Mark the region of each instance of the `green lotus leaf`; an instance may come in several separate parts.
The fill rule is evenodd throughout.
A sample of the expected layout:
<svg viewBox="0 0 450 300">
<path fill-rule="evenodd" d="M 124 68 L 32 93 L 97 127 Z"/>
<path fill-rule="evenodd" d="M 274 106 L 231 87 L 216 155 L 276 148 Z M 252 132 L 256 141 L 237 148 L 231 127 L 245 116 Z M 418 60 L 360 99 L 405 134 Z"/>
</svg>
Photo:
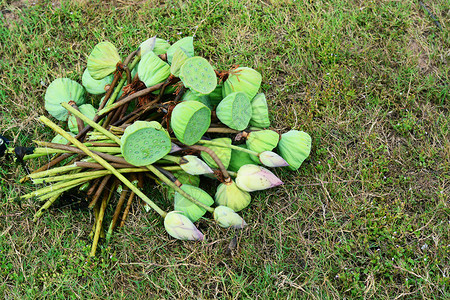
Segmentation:
<svg viewBox="0 0 450 300">
<path fill-rule="evenodd" d="M 99 42 L 94 48 L 89 56 L 87 60 L 87 68 L 90 74 L 93 79 L 100 80 L 104 78 L 112 73 L 116 70 L 117 63 L 121 61 L 120 57 L 116 48 L 112 43 L 108 42 Z"/>
<path fill-rule="evenodd" d="M 202 103 L 195 101 L 188 101 L 186 102 L 182 102 L 176 105 L 172 112 L 171 119 L 171 127 L 173 130 L 175 135 L 179 141 L 186 145 L 192 145 L 199 141 L 210 125 L 211 119 L 211 111 Z"/>
<path fill-rule="evenodd" d="M 84 104 L 78 107 L 81 113 L 90 119 L 93 120 L 96 114 L 97 110 L 97 109 L 90 104 Z M 70 115 L 68 119 L 68 125 L 69 129 L 72 133 L 77 134 L 78 132 L 78 127 L 77 123 L 76 118 L 74 115 Z M 84 123 L 85 127 L 88 124 Z"/>
<path fill-rule="evenodd" d="M 65 145 L 68 143 L 68 140 L 59 134 L 55 136 L 51 141 L 51 143 L 53 143 Z M 72 136 L 76 136 L 71 132 L 66 132 Z"/>
<path fill-rule="evenodd" d="M 172 45 L 167 49 L 167 60 L 169 64 L 172 64 L 173 57 L 177 49 L 181 47 L 188 53 L 189 57 L 193 57 L 194 55 L 193 37 L 186 37 L 179 40 Z"/>
<path fill-rule="evenodd" d="M 83 86 L 72 80 L 68 78 L 57 78 L 48 86 L 46 91 L 45 98 L 45 109 L 54 117 L 58 120 L 63 121 L 67 119 L 68 115 L 68 111 L 60 105 L 62 102 L 66 102 L 73 101 L 79 106 L 85 102 L 84 95 L 85 92 Z"/>
<path fill-rule="evenodd" d="M 260 73 L 255 70 L 251 68 L 245 67 L 240 67 L 231 71 L 227 79 L 224 83 L 223 90 L 223 96 L 224 98 L 232 93 L 237 92 L 245 92 L 249 99 L 253 99 L 257 93 L 261 85 L 262 77 Z"/>
<path fill-rule="evenodd" d="M 252 110 L 252 116 L 249 122 L 251 126 L 253 126 L 261 128 L 266 128 L 270 126 L 269 114 L 268 107 L 266 99 L 265 94 L 261 93 L 259 94 L 258 94 L 253 98 L 251 102 Z"/>
<path fill-rule="evenodd" d="M 155 53 L 151 51 L 144 55 L 139 63 L 138 72 L 140 80 L 144 82 L 147 87 L 150 87 L 163 82 L 170 76 L 170 66 L 158 57 Z"/>
<path fill-rule="evenodd" d="M 216 109 L 216 114 L 219 120 L 226 125 L 231 128 L 237 130 L 244 130 L 248 125 L 252 114 L 252 110 L 250 101 L 246 94 L 242 92 L 236 92 L 229 95 L 222 100 L 219 104 Z"/>
<path fill-rule="evenodd" d="M 292 170 L 297 170 L 303 162 L 309 155 L 311 150 L 311 137 L 306 132 L 295 130 L 291 130 L 281 135 L 281 138 L 278 144 L 278 149 L 281 156 L 290 166 L 286 167 Z"/>
<path fill-rule="evenodd" d="M 200 94 L 207 95 L 214 91 L 217 85 L 217 78 L 213 68 L 206 59 L 198 56 L 196 57 L 192 57 L 186 60 L 182 66 L 180 72 L 179 76 L 185 87 L 190 89 Z"/>
<path fill-rule="evenodd" d="M 137 166 L 143 166 L 151 164 L 160 159 L 169 153 L 171 148 L 171 141 L 170 136 L 166 130 L 156 121 L 147 122 L 145 121 L 137 121 L 127 127 L 121 139 L 121 151 L 124 158 L 130 164 Z"/>
<path fill-rule="evenodd" d="M 85 69 L 82 76 L 82 84 L 88 93 L 95 95 L 99 95 L 105 93 L 107 89 L 105 88 L 108 86 L 112 83 L 114 77 L 112 74 L 100 80 L 95 80 L 97 79 L 92 78 L 88 70 L 89 69 Z"/>
<path fill-rule="evenodd" d="M 220 160 L 224 165 L 227 170 L 228 167 L 230 162 L 232 149 L 225 146 L 230 146 L 232 142 L 230 138 L 217 138 L 210 141 L 212 141 L 218 143 L 220 143 L 224 145 L 224 147 L 209 145 L 203 145 L 210 149 L 218 156 Z M 202 159 L 212 168 L 218 168 L 218 166 L 208 153 L 202 151 L 201 154 Z"/>
<path fill-rule="evenodd" d="M 183 171 L 177 171 L 172 173 L 181 183 L 182 185 L 186 185 L 185 184 L 198 187 L 200 183 L 200 179 L 199 176 L 189 174 Z M 167 185 L 161 185 L 163 189 L 163 192 L 165 196 L 165 198 L 171 201 L 174 199 L 175 191 L 173 188 Z"/>
<path fill-rule="evenodd" d="M 198 206 L 177 192 L 175 192 L 174 211 L 179 211 L 193 222 L 197 221 L 199 219 L 206 213 L 205 209 Z M 213 198 L 206 192 L 199 188 L 191 185 L 183 184 L 181 187 L 181 189 L 194 198 L 207 206 L 211 206 L 214 202 Z"/>
</svg>

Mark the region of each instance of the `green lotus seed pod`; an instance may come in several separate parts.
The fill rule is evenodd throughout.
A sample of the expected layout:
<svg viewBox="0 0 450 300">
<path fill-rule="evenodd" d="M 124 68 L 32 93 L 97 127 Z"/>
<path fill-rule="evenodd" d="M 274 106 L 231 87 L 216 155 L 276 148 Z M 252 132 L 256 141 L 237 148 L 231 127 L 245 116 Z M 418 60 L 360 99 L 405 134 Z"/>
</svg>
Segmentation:
<svg viewBox="0 0 450 300">
<path fill-rule="evenodd" d="M 144 82 L 147 87 L 150 87 L 163 82 L 170 76 L 170 66 L 158 57 L 154 52 L 150 51 L 142 57 L 141 61 L 139 62 L 138 71 L 139 76 L 140 80 Z"/>
<path fill-rule="evenodd" d="M 279 134 L 274 131 L 270 130 L 262 130 L 260 131 L 254 131 L 248 134 L 246 142 L 247 148 L 258 153 L 266 151 L 272 151 L 277 145 L 280 137 Z M 251 155 L 251 159 L 256 163 L 260 163 L 258 157 Z"/>
<path fill-rule="evenodd" d="M 168 234 L 177 239 L 184 240 L 203 240 L 204 238 L 203 234 L 199 231 L 193 223 L 185 216 L 179 213 L 173 211 L 168 213 L 164 219 L 164 225 L 166 230 Z"/>
<path fill-rule="evenodd" d="M 241 167 L 238 172 L 235 180 L 238 187 L 243 190 L 250 192 L 267 189 L 283 184 L 281 180 L 270 171 L 263 167 L 252 164 L 248 164 Z"/>
<path fill-rule="evenodd" d="M 224 98 L 230 94 L 236 92 L 245 92 L 249 99 L 253 99 L 257 93 L 261 85 L 262 77 L 260 73 L 253 69 L 246 67 L 240 67 L 231 71 L 227 79 L 224 83 L 223 90 L 223 96 Z"/>
<path fill-rule="evenodd" d="M 60 105 L 62 102 L 66 102 L 73 101 L 79 106 L 84 103 L 84 89 L 81 85 L 74 81 L 68 78 L 57 78 L 48 86 L 46 91 L 45 98 L 45 109 L 54 117 L 58 120 L 63 121 L 67 119 L 68 115 L 68 111 Z"/>
<path fill-rule="evenodd" d="M 136 121 L 126 129 L 121 139 L 121 151 L 124 158 L 130 164 L 137 166 L 143 166 L 151 164 L 168 154 L 171 148 L 171 141 L 170 136 L 166 130 L 156 121 L 147 122 L 143 121 Z"/>
<path fill-rule="evenodd" d="M 153 37 L 148 39 L 142 43 L 141 43 L 139 47 L 140 51 L 140 53 L 141 57 L 142 57 L 149 52 L 153 50 L 154 50 L 156 42 L 156 36 Z"/>
<path fill-rule="evenodd" d="M 222 100 L 219 104 L 216 109 L 216 114 L 219 120 L 226 125 L 231 128 L 240 131 L 245 129 L 248 125 L 252 114 L 252 110 L 250 101 L 246 94 L 242 92 L 236 92 L 229 95 Z"/>
<path fill-rule="evenodd" d="M 311 137 L 305 132 L 296 130 L 292 130 L 281 135 L 281 140 L 279 141 L 278 148 L 280 154 L 286 161 L 289 164 L 288 168 L 292 170 L 297 170 L 303 162 L 309 155 L 311 150 Z"/>
<path fill-rule="evenodd" d="M 90 104 L 84 104 L 78 107 L 81 113 L 90 119 L 93 120 L 96 114 L 97 110 L 97 109 Z M 77 123 L 76 118 L 74 115 L 70 115 L 68 119 L 68 124 L 69 130 L 73 133 L 77 134 L 78 132 L 78 127 Z M 84 123 L 85 127 L 88 124 Z"/>
<path fill-rule="evenodd" d="M 153 52 L 157 55 L 165 54 L 170 47 L 170 44 L 165 40 L 160 38 L 156 38 L 155 43 L 153 50 Z"/>
<path fill-rule="evenodd" d="M 214 211 L 213 215 L 215 220 L 219 225 L 220 226 L 224 228 L 232 227 L 236 229 L 240 229 L 245 227 L 248 224 L 235 212 L 231 208 L 224 206 L 217 206 Z"/>
<path fill-rule="evenodd" d="M 184 101 L 197 101 L 202 103 L 206 106 L 211 110 L 213 109 L 213 106 L 211 104 L 207 95 L 199 95 L 190 90 L 187 90 L 184 94 L 181 100 Z"/>
<path fill-rule="evenodd" d="M 222 92 L 223 84 L 217 84 L 216 89 L 215 87 L 214 91 L 209 94 L 208 95 L 211 105 L 215 106 L 219 104 L 222 100 L 223 99 Z"/>
<path fill-rule="evenodd" d="M 251 159 L 251 155 L 245 152 L 236 150 L 232 150 L 231 155 L 230 163 L 228 167 L 229 170 L 236 172 L 244 165 L 248 164 L 252 164 L 255 162 Z M 247 149 L 247 146 L 244 144 L 240 145 L 237 145 L 242 148 Z"/>
<path fill-rule="evenodd" d="M 241 190 L 234 181 L 227 183 L 221 183 L 218 187 L 215 196 L 215 204 L 220 205 L 226 206 L 232 209 L 237 212 L 245 208 L 250 204 L 251 200 L 251 195 L 246 191 Z"/>
<path fill-rule="evenodd" d="M 193 222 L 195 222 L 203 216 L 207 211 L 203 208 L 198 206 L 177 192 L 175 192 L 174 209 L 176 211 L 178 211 L 187 217 Z M 188 194 L 205 205 L 210 206 L 215 203 L 213 199 L 208 193 L 197 187 L 183 184 L 180 188 Z"/>
<path fill-rule="evenodd" d="M 253 98 L 251 102 L 252 110 L 252 116 L 250 120 L 250 125 L 261 128 L 266 128 L 270 126 L 268 107 L 265 95 L 263 93 L 259 93 L 261 94 L 258 94 Z"/>
<path fill-rule="evenodd" d="M 113 75 L 106 76 L 106 77 L 100 80 L 96 80 L 91 77 L 87 69 L 84 70 L 82 77 L 82 84 L 88 93 L 95 95 L 99 95 L 105 93 L 107 89 L 112 82 L 114 77 Z"/>
<path fill-rule="evenodd" d="M 188 101 L 186 102 L 182 102 L 176 105 L 172 112 L 171 119 L 171 126 L 177 139 L 185 145 L 192 145 L 199 141 L 210 125 L 211 119 L 211 111 L 202 103 L 195 101 Z"/>
<path fill-rule="evenodd" d="M 120 57 L 116 48 L 112 43 L 108 42 L 99 42 L 94 48 L 89 56 L 87 60 L 87 68 L 91 77 L 97 80 L 100 80 L 114 72 L 116 69 L 117 64 L 121 61 Z"/>
<path fill-rule="evenodd" d="M 193 57 L 194 55 L 193 37 L 186 37 L 179 40 L 172 45 L 167 49 L 167 60 L 169 64 L 172 64 L 173 57 L 177 49 L 181 47 L 188 53 L 189 57 Z"/>
<path fill-rule="evenodd" d="M 171 73 L 176 77 L 179 77 L 181 68 L 188 59 L 190 57 L 188 53 L 181 47 L 180 47 L 175 51 L 170 69 Z"/>
<path fill-rule="evenodd" d="M 224 147 L 209 145 L 203 145 L 206 147 L 212 150 L 218 156 L 220 160 L 223 164 L 225 168 L 228 168 L 230 162 L 232 149 L 226 146 L 230 146 L 232 142 L 230 138 L 217 138 L 212 140 L 213 142 L 220 143 L 224 145 Z M 201 151 L 201 156 L 206 163 L 211 167 L 214 168 L 218 168 L 218 166 L 208 153 Z"/>
<path fill-rule="evenodd" d="M 185 87 L 190 89 L 200 94 L 206 95 L 211 93 L 216 88 L 217 82 L 217 78 L 213 68 L 206 59 L 198 56 L 196 57 L 192 57 L 186 60 L 182 66 L 180 72 L 179 76 Z"/>
</svg>

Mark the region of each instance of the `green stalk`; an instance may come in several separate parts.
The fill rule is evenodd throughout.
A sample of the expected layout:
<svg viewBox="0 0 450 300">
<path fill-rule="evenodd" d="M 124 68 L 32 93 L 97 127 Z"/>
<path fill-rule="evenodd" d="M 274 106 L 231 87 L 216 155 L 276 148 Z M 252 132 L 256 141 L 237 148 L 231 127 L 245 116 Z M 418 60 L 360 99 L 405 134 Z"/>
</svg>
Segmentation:
<svg viewBox="0 0 450 300">
<path fill-rule="evenodd" d="M 83 182 L 79 182 L 79 183 L 74 184 L 58 190 L 56 191 L 51 192 L 47 194 L 43 195 L 39 197 L 39 201 L 43 201 L 47 199 L 51 198 L 54 196 L 62 194 L 62 193 L 71 189 L 75 187 L 83 184 Z"/>
<path fill-rule="evenodd" d="M 181 162 L 182 158 L 180 157 L 169 155 L 165 155 L 165 156 L 160 159 L 162 160 L 166 160 L 172 162 L 173 162 L 179 165 Z"/>
<path fill-rule="evenodd" d="M 46 210 L 57 200 L 62 193 L 63 192 L 59 192 L 57 195 L 53 196 L 48 200 L 46 202 L 35 214 L 33 218 L 33 222 L 36 222 L 38 218 L 40 218 L 44 212 Z"/>
<path fill-rule="evenodd" d="M 220 143 L 207 140 L 200 140 L 196 143 L 199 144 L 215 146 L 224 147 L 230 148 L 234 150 L 245 152 L 252 155 L 259 157 L 260 154 L 254 151 L 236 146 L 234 145 L 227 145 Z"/>
<path fill-rule="evenodd" d="M 164 218 L 168 214 L 161 209 L 151 200 L 142 192 L 137 188 L 126 178 L 121 174 L 113 167 L 106 161 L 99 156 L 88 149 L 87 147 L 67 133 L 61 128 L 43 115 L 38 119 L 42 122 L 55 131 L 55 132 L 60 134 L 69 141 L 88 155 L 94 159 L 108 170 L 109 170 L 120 180 L 134 192 L 151 207 L 159 214 Z"/>
<path fill-rule="evenodd" d="M 32 179 L 39 178 L 47 176 L 50 176 L 61 173 L 65 173 L 74 170 L 81 169 L 81 167 L 79 167 L 74 164 L 66 166 L 58 167 L 43 171 L 29 174 L 27 177 Z"/>
</svg>

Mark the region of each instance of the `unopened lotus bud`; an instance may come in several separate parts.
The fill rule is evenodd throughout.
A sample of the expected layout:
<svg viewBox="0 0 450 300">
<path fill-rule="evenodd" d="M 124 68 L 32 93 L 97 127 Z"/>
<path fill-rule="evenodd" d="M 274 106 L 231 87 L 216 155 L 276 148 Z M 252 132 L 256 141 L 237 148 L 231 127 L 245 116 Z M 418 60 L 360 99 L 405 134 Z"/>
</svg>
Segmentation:
<svg viewBox="0 0 450 300">
<path fill-rule="evenodd" d="M 271 151 L 265 151 L 259 154 L 259 159 L 262 164 L 269 167 L 282 167 L 289 166 L 289 164 L 279 155 Z"/>
<path fill-rule="evenodd" d="M 185 216 L 179 213 L 173 211 L 168 213 L 164 219 L 164 225 L 166 230 L 168 234 L 177 239 L 184 240 L 203 240 L 204 238 L 203 234 L 199 231 L 193 223 Z"/>
<path fill-rule="evenodd" d="M 247 137 L 247 141 L 246 142 L 247 148 L 258 153 L 266 151 L 271 151 L 277 146 L 279 139 L 279 135 L 277 132 L 270 130 L 262 130 L 260 131 L 254 131 L 250 133 Z M 258 157 L 252 156 L 250 157 L 255 161 L 253 162 L 259 163 Z"/>
<path fill-rule="evenodd" d="M 139 79 L 145 83 L 146 87 L 150 87 L 163 82 L 170 76 L 170 66 L 158 57 L 154 52 L 151 51 L 144 55 L 139 63 L 138 68 Z"/>
<path fill-rule="evenodd" d="M 181 168 L 187 173 L 193 175 L 200 175 L 213 173 L 213 170 L 204 162 L 196 156 L 192 155 L 186 155 L 182 157 L 182 160 L 180 164 Z"/>
<path fill-rule="evenodd" d="M 283 184 L 281 180 L 270 171 L 263 167 L 252 164 L 248 164 L 241 167 L 237 173 L 236 183 L 240 189 L 250 192 L 254 191 L 267 189 Z"/>
<path fill-rule="evenodd" d="M 279 152 L 284 159 L 289 163 L 289 169 L 293 170 L 297 170 L 305 159 L 309 156 L 311 149 L 311 137 L 306 133 L 302 131 L 294 130 L 289 131 L 289 132 L 282 134 L 281 139 L 278 146 Z"/>
<path fill-rule="evenodd" d="M 234 181 L 222 183 L 218 186 L 215 196 L 215 203 L 218 205 L 223 205 L 228 207 L 232 209 L 237 212 L 245 208 L 250 204 L 251 200 L 251 195 L 246 191 L 241 190 Z"/>
<path fill-rule="evenodd" d="M 253 99 L 257 93 L 261 85 L 262 79 L 261 74 L 255 70 L 251 68 L 245 67 L 240 67 L 231 71 L 227 79 L 224 83 L 223 90 L 223 96 L 224 98 L 230 94 L 236 92 L 245 92 L 249 99 Z"/>
<path fill-rule="evenodd" d="M 175 192 L 174 207 L 174 211 L 179 211 L 193 222 L 197 221 L 200 218 L 206 213 L 205 209 L 193 203 L 178 192 Z M 184 183 L 180 188 L 188 194 L 200 202 L 210 207 L 214 202 L 212 198 L 209 194 L 198 187 L 189 185 Z"/>
<path fill-rule="evenodd" d="M 255 96 L 251 101 L 252 111 L 252 116 L 250 120 L 250 125 L 253 126 L 261 128 L 266 128 L 270 126 L 268 107 L 265 95 L 264 93 L 260 93 Z"/>
<path fill-rule="evenodd" d="M 215 220 L 219 225 L 220 226 L 224 228 L 232 227 L 238 229 L 245 227 L 247 224 L 234 210 L 226 206 L 219 206 L 215 208 L 214 213 L 214 218 Z"/>
<path fill-rule="evenodd" d="M 246 152 L 235 150 L 233 149 L 231 153 L 231 157 L 230 162 L 228 168 L 229 170 L 237 172 L 243 165 L 250 164 L 254 164 L 253 159 L 252 161 L 251 156 L 254 156 Z M 241 144 L 243 145 L 237 145 L 242 148 L 247 149 L 246 144 Z"/>
<path fill-rule="evenodd" d="M 112 43 L 108 42 L 99 42 L 94 48 L 90 54 L 87 60 L 87 68 L 91 77 L 97 80 L 100 80 L 114 72 L 116 70 L 116 66 L 120 61 L 120 57 L 118 53 L 117 49 Z"/>
<path fill-rule="evenodd" d="M 145 55 L 147 53 L 151 51 L 155 48 L 156 40 L 156 36 L 153 37 L 148 39 L 142 43 L 141 42 L 139 49 L 140 47 L 140 53 L 141 57 Z"/>
</svg>

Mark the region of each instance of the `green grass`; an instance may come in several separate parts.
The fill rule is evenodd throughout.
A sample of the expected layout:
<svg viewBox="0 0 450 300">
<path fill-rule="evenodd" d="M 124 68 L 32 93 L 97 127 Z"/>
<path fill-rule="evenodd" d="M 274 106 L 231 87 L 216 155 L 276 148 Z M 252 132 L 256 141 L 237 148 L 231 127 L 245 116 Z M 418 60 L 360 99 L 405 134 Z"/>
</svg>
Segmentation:
<svg viewBox="0 0 450 300">
<path fill-rule="evenodd" d="M 116 6 L 106 1 L 80 1 L 71 3 L 55 1 L 0 1 L 0 132 L 11 139 L 15 145 L 30 145 L 33 139 L 49 140 L 53 134 L 36 119 L 45 113 L 43 96 L 47 85 L 58 76 L 80 81 L 89 52 L 98 41 L 110 40 L 125 56 L 147 38 L 156 35 L 172 42 L 195 33 L 194 43 L 197 53 L 211 60 L 217 69 L 227 69 L 236 64 L 253 67 L 263 74 L 263 85 L 269 104 L 274 128 L 283 131 L 293 128 L 308 132 L 314 141 L 311 156 L 297 172 L 275 170 L 285 183 L 282 187 L 254 194 L 251 206 L 241 213 L 250 225 L 238 234 L 237 247 L 229 254 L 226 249 L 236 232 L 219 228 L 209 219 L 200 221 L 198 227 L 207 235 L 204 243 L 176 241 L 165 233 L 161 220 L 135 203 L 125 228 L 115 234 L 109 246 L 102 242 L 96 258 L 88 258 L 93 215 L 89 210 L 77 210 L 66 207 L 51 210 L 35 223 L 30 220 L 40 205 L 32 200 L 20 203 L 7 199 L 33 190 L 34 186 L 18 184 L 24 170 L 6 160 L 0 159 L 0 273 L 0 295 L 4 298 L 222 298 L 376 298 L 450 298 L 449 232 L 450 213 L 449 66 L 449 5 L 447 1 L 424 1 L 443 27 L 441 31 L 417 1 L 188 1 L 116 1 Z M 167 207 L 157 191 L 153 189 L 154 198 Z"/>
</svg>

